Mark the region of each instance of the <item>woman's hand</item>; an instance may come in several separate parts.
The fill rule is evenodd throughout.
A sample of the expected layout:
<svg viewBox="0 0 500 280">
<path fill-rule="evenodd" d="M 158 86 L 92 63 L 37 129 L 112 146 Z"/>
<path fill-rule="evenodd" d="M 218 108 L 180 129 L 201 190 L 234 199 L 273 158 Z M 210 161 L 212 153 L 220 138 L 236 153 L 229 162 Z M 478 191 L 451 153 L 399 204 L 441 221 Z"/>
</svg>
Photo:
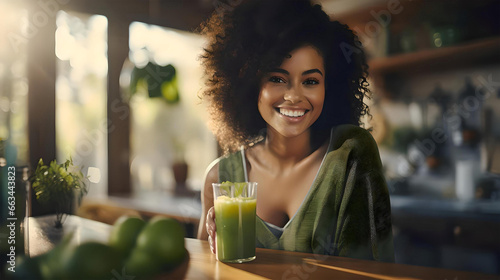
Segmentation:
<svg viewBox="0 0 500 280">
<path fill-rule="evenodd" d="M 215 219 L 215 214 L 214 207 L 211 207 L 207 213 L 206 220 L 206 226 L 207 232 L 209 236 L 208 239 L 212 253 L 216 254 L 215 241 L 216 228 Z"/>
</svg>

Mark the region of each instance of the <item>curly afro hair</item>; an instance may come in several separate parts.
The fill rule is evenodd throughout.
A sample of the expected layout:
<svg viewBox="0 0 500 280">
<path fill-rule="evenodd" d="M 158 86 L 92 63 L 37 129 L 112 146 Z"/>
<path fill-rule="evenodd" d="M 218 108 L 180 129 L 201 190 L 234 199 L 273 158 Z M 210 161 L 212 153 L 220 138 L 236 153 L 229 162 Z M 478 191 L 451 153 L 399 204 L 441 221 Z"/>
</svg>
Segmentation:
<svg viewBox="0 0 500 280">
<path fill-rule="evenodd" d="M 369 97 L 367 77 L 368 66 L 358 38 L 347 26 L 336 21 L 332 21 L 319 5 L 312 4 L 310 0 L 248 0 L 235 7 L 227 6 L 227 11 L 214 13 L 200 28 L 199 32 L 209 40 L 201 58 L 207 78 L 206 87 L 201 93 L 201 98 L 206 99 L 211 120 L 211 127 L 219 142 L 224 153 L 233 152 L 242 146 L 247 147 L 260 140 L 265 135 L 266 125 L 258 110 L 259 85 L 262 77 L 272 69 L 278 67 L 291 51 L 301 46 L 310 45 L 316 48 L 323 57 L 325 64 L 325 99 L 322 114 L 310 129 L 314 145 L 322 143 L 329 134 L 331 127 L 342 124 L 350 124 L 361 125 L 360 117 L 369 113 L 368 107 L 363 101 L 364 97 Z"/>
</svg>

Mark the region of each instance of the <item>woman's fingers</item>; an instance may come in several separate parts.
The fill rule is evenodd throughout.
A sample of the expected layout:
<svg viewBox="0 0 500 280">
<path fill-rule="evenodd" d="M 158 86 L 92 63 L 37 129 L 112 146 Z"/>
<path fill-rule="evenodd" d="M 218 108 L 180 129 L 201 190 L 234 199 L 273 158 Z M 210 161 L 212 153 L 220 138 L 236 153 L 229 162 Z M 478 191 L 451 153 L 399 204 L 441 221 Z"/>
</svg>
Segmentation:
<svg viewBox="0 0 500 280">
<path fill-rule="evenodd" d="M 211 207 L 208 212 L 207 214 L 206 225 L 207 232 L 209 236 L 208 240 L 209 242 L 211 251 L 215 254 L 216 253 L 215 242 L 215 235 L 216 231 L 215 216 L 214 207 Z"/>
<path fill-rule="evenodd" d="M 209 241 L 211 252 L 214 254 L 216 254 L 215 241 L 214 241 L 215 239 L 211 237 L 209 237 L 208 241 L 209 239 Z"/>
<path fill-rule="evenodd" d="M 216 245 L 215 247 L 216 242 L 215 237 L 216 237 L 215 232 L 214 230 L 213 236 L 212 234 L 209 238 L 211 240 L 210 244 L 211 242 L 211 250 L 213 254 L 216 254 Z"/>
<path fill-rule="evenodd" d="M 215 233 L 216 230 L 215 217 L 214 207 L 211 207 L 207 213 L 206 224 L 207 231 L 210 235 L 211 231 L 213 233 Z"/>
</svg>

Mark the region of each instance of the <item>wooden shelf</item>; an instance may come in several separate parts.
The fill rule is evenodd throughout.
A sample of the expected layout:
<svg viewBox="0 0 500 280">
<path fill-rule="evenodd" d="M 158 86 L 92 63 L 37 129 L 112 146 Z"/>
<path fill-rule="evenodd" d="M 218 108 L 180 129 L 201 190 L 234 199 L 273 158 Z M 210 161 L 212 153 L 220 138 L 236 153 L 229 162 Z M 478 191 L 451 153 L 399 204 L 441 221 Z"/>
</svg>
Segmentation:
<svg viewBox="0 0 500 280">
<path fill-rule="evenodd" d="M 396 73 L 401 74 L 412 74 L 426 72 L 434 72 L 440 70 L 452 69 L 456 67 L 464 68 L 464 67 L 476 65 L 483 63 L 491 63 L 500 62 L 500 37 L 494 37 L 466 43 L 460 45 L 440 48 L 423 50 L 412 53 L 399 54 L 397 55 L 369 60 L 370 73 L 377 75 L 383 75 Z"/>
</svg>

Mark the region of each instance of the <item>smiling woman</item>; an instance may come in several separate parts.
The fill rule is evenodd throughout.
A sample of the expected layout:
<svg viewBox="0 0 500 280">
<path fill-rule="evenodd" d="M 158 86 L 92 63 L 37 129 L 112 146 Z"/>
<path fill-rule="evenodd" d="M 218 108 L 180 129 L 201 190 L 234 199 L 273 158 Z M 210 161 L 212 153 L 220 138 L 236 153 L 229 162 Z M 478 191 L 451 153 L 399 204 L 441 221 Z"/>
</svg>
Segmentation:
<svg viewBox="0 0 500 280">
<path fill-rule="evenodd" d="M 208 78 L 207 87 L 203 94 L 209 105 L 214 131 L 226 155 L 214 161 L 208 170 L 203 193 L 203 214 L 201 218 L 198 237 L 213 242 L 217 230 L 214 220 L 212 183 L 228 181 L 235 182 L 258 182 L 256 232 L 256 243 L 259 247 L 389 261 L 394 261 L 389 197 L 376 144 L 368 131 L 359 127 L 361 116 L 368 114 L 368 106 L 362 101 L 368 92 L 366 79 L 367 67 L 364 54 L 361 48 L 345 57 L 341 45 L 360 46 L 358 39 L 348 27 L 330 19 L 318 5 L 314 5 L 308 0 L 287 1 L 283 0 L 270 1 L 254 0 L 247 1 L 222 15 L 215 14 L 202 26 L 202 33 L 207 36 L 209 43 L 202 57 Z"/>
<path fill-rule="evenodd" d="M 288 137 L 300 134 L 307 130 L 318 118 L 322 111 L 325 93 L 324 78 L 323 76 L 324 68 L 323 58 L 313 46 L 305 46 L 293 51 L 288 59 L 287 57 L 279 68 L 271 70 L 262 80 L 258 103 L 259 112 L 264 120 L 270 128 Z"/>
</svg>

